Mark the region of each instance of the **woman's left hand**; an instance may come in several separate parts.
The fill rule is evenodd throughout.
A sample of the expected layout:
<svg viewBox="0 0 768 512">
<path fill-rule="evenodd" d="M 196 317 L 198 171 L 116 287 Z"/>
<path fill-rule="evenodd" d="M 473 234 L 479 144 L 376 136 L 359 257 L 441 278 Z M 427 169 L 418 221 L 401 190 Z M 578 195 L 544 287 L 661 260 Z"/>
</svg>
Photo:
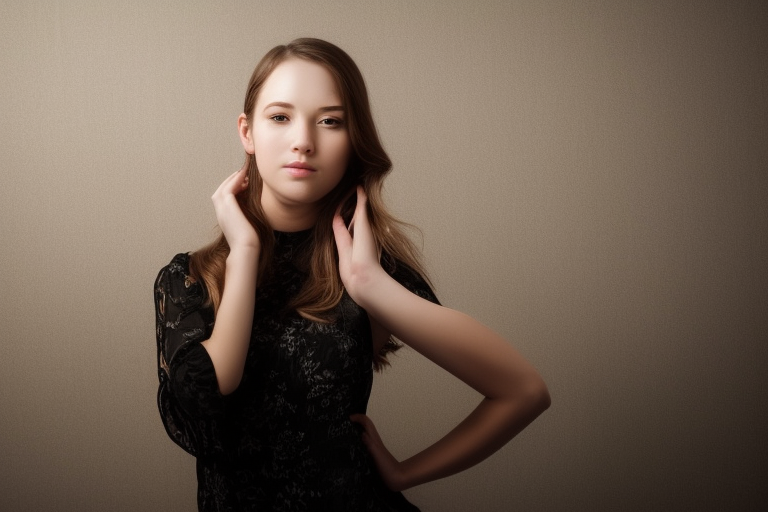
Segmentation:
<svg viewBox="0 0 768 512">
<path fill-rule="evenodd" d="M 349 418 L 354 422 L 362 426 L 363 430 L 362 436 L 362 440 L 372 457 L 381 477 L 388 488 L 395 491 L 402 491 L 409 487 L 406 480 L 402 467 L 402 463 L 396 460 L 384 445 L 371 419 L 367 416 L 363 414 L 354 414 Z"/>
<path fill-rule="evenodd" d="M 358 185 L 356 209 L 348 229 L 340 213 L 341 205 L 333 218 L 333 229 L 339 256 L 339 270 L 342 281 L 347 291 L 355 302 L 362 305 L 365 293 L 383 270 L 380 264 L 378 251 L 367 214 L 367 197 L 362 187 Z"/>
</svg>

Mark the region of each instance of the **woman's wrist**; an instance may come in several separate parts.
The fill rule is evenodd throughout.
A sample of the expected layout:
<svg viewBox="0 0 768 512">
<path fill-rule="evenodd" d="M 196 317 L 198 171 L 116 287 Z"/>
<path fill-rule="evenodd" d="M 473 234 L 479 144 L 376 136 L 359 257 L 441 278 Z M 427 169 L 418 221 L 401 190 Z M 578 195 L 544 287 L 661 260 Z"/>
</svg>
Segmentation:
<svg viewBox="0 0 768 512">
<path fill-rule="evenodd" d="M 351 288 L 347 290 L 357 304 L 367 311 L 376 307 L 377 298 L 383 290 L 392 285 L 391 281 L 398 284 L 379 266 L 356 275 Z"/>
<path fill-rule="evenodd" d="M 226 260 L 227 267 L 233 265 L 237 266 L 250 264 L 253 265 L 257 265 L 259 260 L 260 252 L 260 248 L 250 245 L 239 245 L 241 246 L 231 247 Z"/>
</svg>

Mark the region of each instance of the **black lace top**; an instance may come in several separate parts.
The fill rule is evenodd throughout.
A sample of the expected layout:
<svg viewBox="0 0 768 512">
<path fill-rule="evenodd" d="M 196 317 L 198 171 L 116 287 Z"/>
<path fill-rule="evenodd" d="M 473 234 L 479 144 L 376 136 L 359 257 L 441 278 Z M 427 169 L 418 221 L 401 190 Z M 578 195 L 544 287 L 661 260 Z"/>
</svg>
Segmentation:
<svg viewBox="0 0 768 512">
<path fill-rule="evenodd" d="M 219 393 L 213 365 L 201 342 L 210 336 L 215 319 L 211 308 L 203 306 L 206 295 L 204 286 L 189 276 L 189 255 L 180 253 L 157 275 L 155 290 L 159 385 L 158 402 L 163 423 L 172 440 L 197 458 L 198 500 L 200 511 L 395 511 L 418 510 L 401 495 L 386 488 L 360 438 L 359 429 L 348 418 L 353 413 L 365 413 L 372 383 L 372 339 L 367 315 L 346 293 L 337 308 L 335 322 L 327 324 L 309 321 L 284 307 L 302 286 L 306 274 L 297 262 L 312 232 L 277 233 L 272 269 L 258 289 L 252 336 L 241 383 L 234 393 L 224 396 Z M 421 277 L 406 267 L 385 259 L 385 269 L 412 292 L 436 302 L 435 296 Z"/>
</svg>

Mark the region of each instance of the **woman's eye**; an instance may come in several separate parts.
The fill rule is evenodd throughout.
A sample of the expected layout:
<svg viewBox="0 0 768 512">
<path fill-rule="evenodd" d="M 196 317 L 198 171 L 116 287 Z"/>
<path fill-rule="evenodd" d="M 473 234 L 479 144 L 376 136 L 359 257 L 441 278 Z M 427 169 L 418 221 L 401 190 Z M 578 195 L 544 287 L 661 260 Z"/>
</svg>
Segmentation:
<svg viewBox="0 0 768 512">
<path fill-rule="evenodd" d="M 283 122 L 287 121 L 287 117 L 284 115 L 274 115 L 269 118 L 273 120 L 274 121 L 279 122 Z"/>
<path fill-rule="evenodd" d="M 344 123 L 341 120 L 333 118 L 325 118 L 320 121 L 320 124 L 328 126 L 338 126 Z"/>
</svg>

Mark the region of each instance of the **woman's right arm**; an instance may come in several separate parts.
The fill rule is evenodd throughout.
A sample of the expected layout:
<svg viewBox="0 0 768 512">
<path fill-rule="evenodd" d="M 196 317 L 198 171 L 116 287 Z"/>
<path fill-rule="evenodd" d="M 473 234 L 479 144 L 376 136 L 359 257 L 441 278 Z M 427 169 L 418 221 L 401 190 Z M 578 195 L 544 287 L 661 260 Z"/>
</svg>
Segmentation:
<svg viewBox="0 0 768 512">
<path fill-rule="evenodd" d="M 218 223 L 231 249 L 226 261 L 224 287 L 213 330 L 209 339 L 202 342 L 213 363 L 220 392 L 224 395 L 228 395 L 237 389 L 241 381 L 252 330 L 258 264 L 261 247 L 256 231 L 244 215 L 235 196 L 244 191 L 249 184 L 245 167 L 230 176 L 221 184 L 212 197 Z"/>
</svg>

